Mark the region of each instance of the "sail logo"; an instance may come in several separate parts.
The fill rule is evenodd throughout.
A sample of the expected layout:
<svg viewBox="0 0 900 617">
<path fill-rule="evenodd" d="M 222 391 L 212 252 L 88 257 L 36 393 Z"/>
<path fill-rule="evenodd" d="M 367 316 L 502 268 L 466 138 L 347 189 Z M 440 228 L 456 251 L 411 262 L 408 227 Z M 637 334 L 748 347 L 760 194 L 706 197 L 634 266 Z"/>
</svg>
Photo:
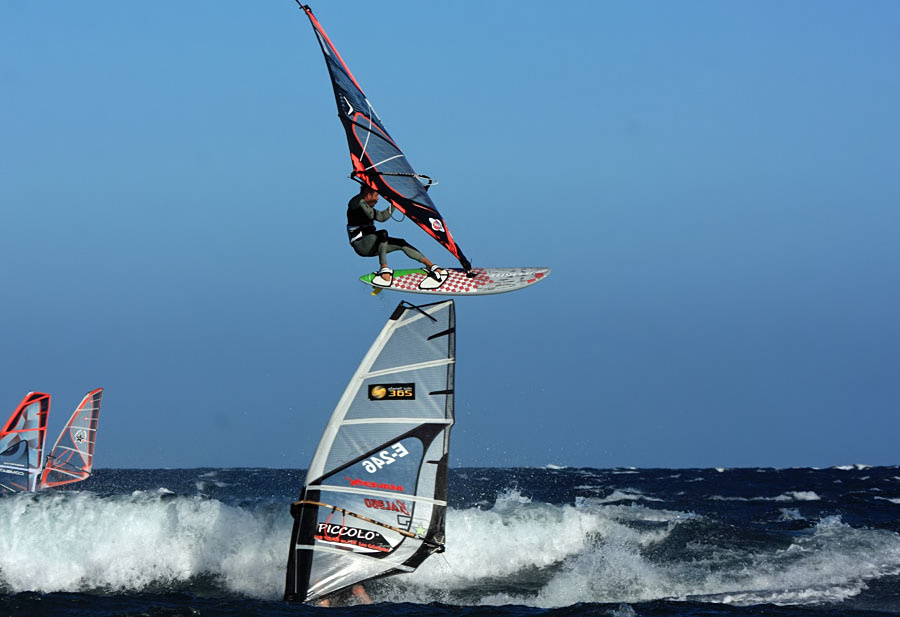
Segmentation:
<svg viewBox="0 0 900 617">
<path fill-rule="evenodd" d="M 398 485 L 386 483 L 380 483 L 371 481 L 367 481 L 357 478 L 353 479 L 348 477 L 344 477 L 349 481 L 351 487 L 359 486 L 367 488 L 371 488 L 391 491 L 404 492 L 404 488 Z"/>
<path fill-rule="evenodd" d="M 76 443 L 83 443 L 87 441 L 87 435 L 86 430 L 82 429 L 75 433 L 73 438 Z"/>
<path fill-rule="evenodd" d="M 368 399 L 374 401 L 407 400 L 415 400 L 415 383 L 397 383 L 395 384 L 373 384 L 368 387 Z"/>
<path fill-rule="evenodd" d="M 354 114 L 355 110 L 349 99 L 345 96 L 342 96 L 342 98 L 347 107 L 345 114 L 351 118 Z"/>
<path fill-rule="evenodd" d="M 323 522 L 318 522 L 315 538 L 322 541 L 355 546 L 365 549 L 382 552 L 387 552 L 391 550 L 391 545 L 380 533 L 371 530 Z"/>
<path fill-rule="evenodd" d="M 439 232 L 446 233 L 446 231 L 441 220 L 435 219 L 433 218 L 429 218 L 430 225 L 433 230 Z"/>
<path fill-rule="evenodd" d="M 407 505 L 402 500 L 384 500 L 367 498 L 363 501 L 368 508 L 389 511 L 398 512 L 407 516 L 410 514 Z"/>
<path fill-rule="evenodd" d="M 403 444 L 399 442 L 390 446 L 389 449 L 380 451 L 367 459 L 362 461 L 362 465 L 365 470 L 370 473 L 375 473 L 380 469 L 395 462 L 399 459 L 406 456 L 410 453 Z"/>
</svg>

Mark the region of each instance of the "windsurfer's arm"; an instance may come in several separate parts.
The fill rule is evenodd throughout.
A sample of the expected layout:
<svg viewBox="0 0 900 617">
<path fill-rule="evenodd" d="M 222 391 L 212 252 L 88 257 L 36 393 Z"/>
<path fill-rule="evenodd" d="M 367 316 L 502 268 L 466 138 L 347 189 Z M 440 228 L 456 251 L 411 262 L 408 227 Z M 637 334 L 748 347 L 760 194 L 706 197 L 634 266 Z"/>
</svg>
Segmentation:
<svg viewBox="0 0 900 617">
<path fill-rule="evenodd" d="M 356 207 L 362 210 L 365 215 L 369 220 L 381 222 L 387 221 L 391 215 L 391 208 L 390 206 L 384 210 L 377 210 L 363 199 L 359 199 L 356 203 Z"/>
<path fill-rule="evenodd" d="M 392 211 L 392 207 L 389 207 L 383 210 L 376 210 L 373 208 L 371 208 L 373 216 L 373 219 L 379 222 L 385 222 L 391 218 Z"/>
</svg>

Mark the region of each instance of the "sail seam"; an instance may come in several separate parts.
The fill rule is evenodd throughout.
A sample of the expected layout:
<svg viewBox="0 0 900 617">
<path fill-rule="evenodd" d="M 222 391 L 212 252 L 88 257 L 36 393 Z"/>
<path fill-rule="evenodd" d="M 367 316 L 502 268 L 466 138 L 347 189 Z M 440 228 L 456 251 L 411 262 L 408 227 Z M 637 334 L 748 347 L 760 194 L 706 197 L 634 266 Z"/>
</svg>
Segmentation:
<svg viewBox="0 0 900 617">
<path fill-rule="evenodd" d="M 49 470 L 53 472 L 72 477 L 81 477 L 83 473 L 79 472 L 72 472 L 60 467 L 50 467 Z"/>
<path fill-rule="evenodd" d="M 364 418 L 344 420 L 340 424 L 344 426 L 366 424 L 378 424 L 382 423 L 389 424 L 439 424 L 452 425 L 455 420 L 443 418 L 403 418 L 378 417 L 374 418 Z"/>
<path fill-rule="evenodd" d="M 437 367 L 455 363 L 455 359 L 445 358 L 419 363 L 406 365 L 373 371 L 368 372 L 365 376 L 365 378 L 375 377 L 387 374 L 402 372 L 427 368 Z"/>
<path fill-rule="evenodd" d="M 58 449 L 61 450 L 67 451 L 74 452 L 81 454 L 83 451 L 77 448 L 70 447 L 66 446 L 58 446 Z"/>
</svg>

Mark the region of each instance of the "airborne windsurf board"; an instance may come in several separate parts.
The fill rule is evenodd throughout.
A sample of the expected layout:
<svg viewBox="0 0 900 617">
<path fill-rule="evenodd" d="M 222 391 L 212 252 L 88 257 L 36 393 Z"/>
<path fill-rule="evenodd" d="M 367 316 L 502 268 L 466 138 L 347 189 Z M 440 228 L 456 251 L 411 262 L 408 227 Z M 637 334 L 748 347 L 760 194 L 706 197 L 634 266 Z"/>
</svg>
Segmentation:
<svg viewBox="0 0 900 617">
<path fill-rule="evenodd" d="M 546 278 L 550 272 L 550 268 L 475 268 L 468 275 L 465 270 L 458 268 L 444 269 L 447 274 L 439 281 L 427 275 L 423 269 L 394 270 L 392 284 L 388 287 L 380 286 L 373 282 L 376 277 L 374 273 L 364 275 L 359 279 L 374 288 L 373 293 L 386 289 L 393 291 L 413 293 L 445 295 L 484 295 L 502 293 L 518 290 L 532 285 Z"/>
</svg>

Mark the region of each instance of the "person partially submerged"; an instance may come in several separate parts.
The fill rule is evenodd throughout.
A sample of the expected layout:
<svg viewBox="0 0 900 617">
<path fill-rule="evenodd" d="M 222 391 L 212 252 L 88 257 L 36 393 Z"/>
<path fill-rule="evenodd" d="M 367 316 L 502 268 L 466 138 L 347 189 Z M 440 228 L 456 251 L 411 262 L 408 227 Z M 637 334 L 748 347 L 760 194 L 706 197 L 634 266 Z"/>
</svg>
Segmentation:
<svg viewBox="0 0 900 617">
<path fill-rule="evenodd" d="M 319 600 L 316 605 L 321 607 L 342 606 L 357 604 L 372 604 L 373 602 L 363 586 L 360 584 L 355 584 L 349 590 L 345 589 L 327 596 Z"/>
<path fill-rule="evenodd" d="M 446 270 L 437 266 L 404 239 L 390 237 L 386 230 L 377 230 L 373 222 L 385 222 L 391 217 L 392 211 L 391 205 L 383 210 L 376 210 L 374 206 L 378 202 L 379 196 L 378 192 L 363 184 L 360 192 L 349 200 L 347 210 L 347 231 L 350 244 L 358 255 L 365 257 L 379 257 L 380 267 L 371 283 L 380 287 L 389 287 L 393 280 L 393 271 L 387 264 L 387 254 L 399 250 L 403 251 L 410 258 L 423 264 L 426 274 L 440 282 L 447 274 Z"/>
</svg>

